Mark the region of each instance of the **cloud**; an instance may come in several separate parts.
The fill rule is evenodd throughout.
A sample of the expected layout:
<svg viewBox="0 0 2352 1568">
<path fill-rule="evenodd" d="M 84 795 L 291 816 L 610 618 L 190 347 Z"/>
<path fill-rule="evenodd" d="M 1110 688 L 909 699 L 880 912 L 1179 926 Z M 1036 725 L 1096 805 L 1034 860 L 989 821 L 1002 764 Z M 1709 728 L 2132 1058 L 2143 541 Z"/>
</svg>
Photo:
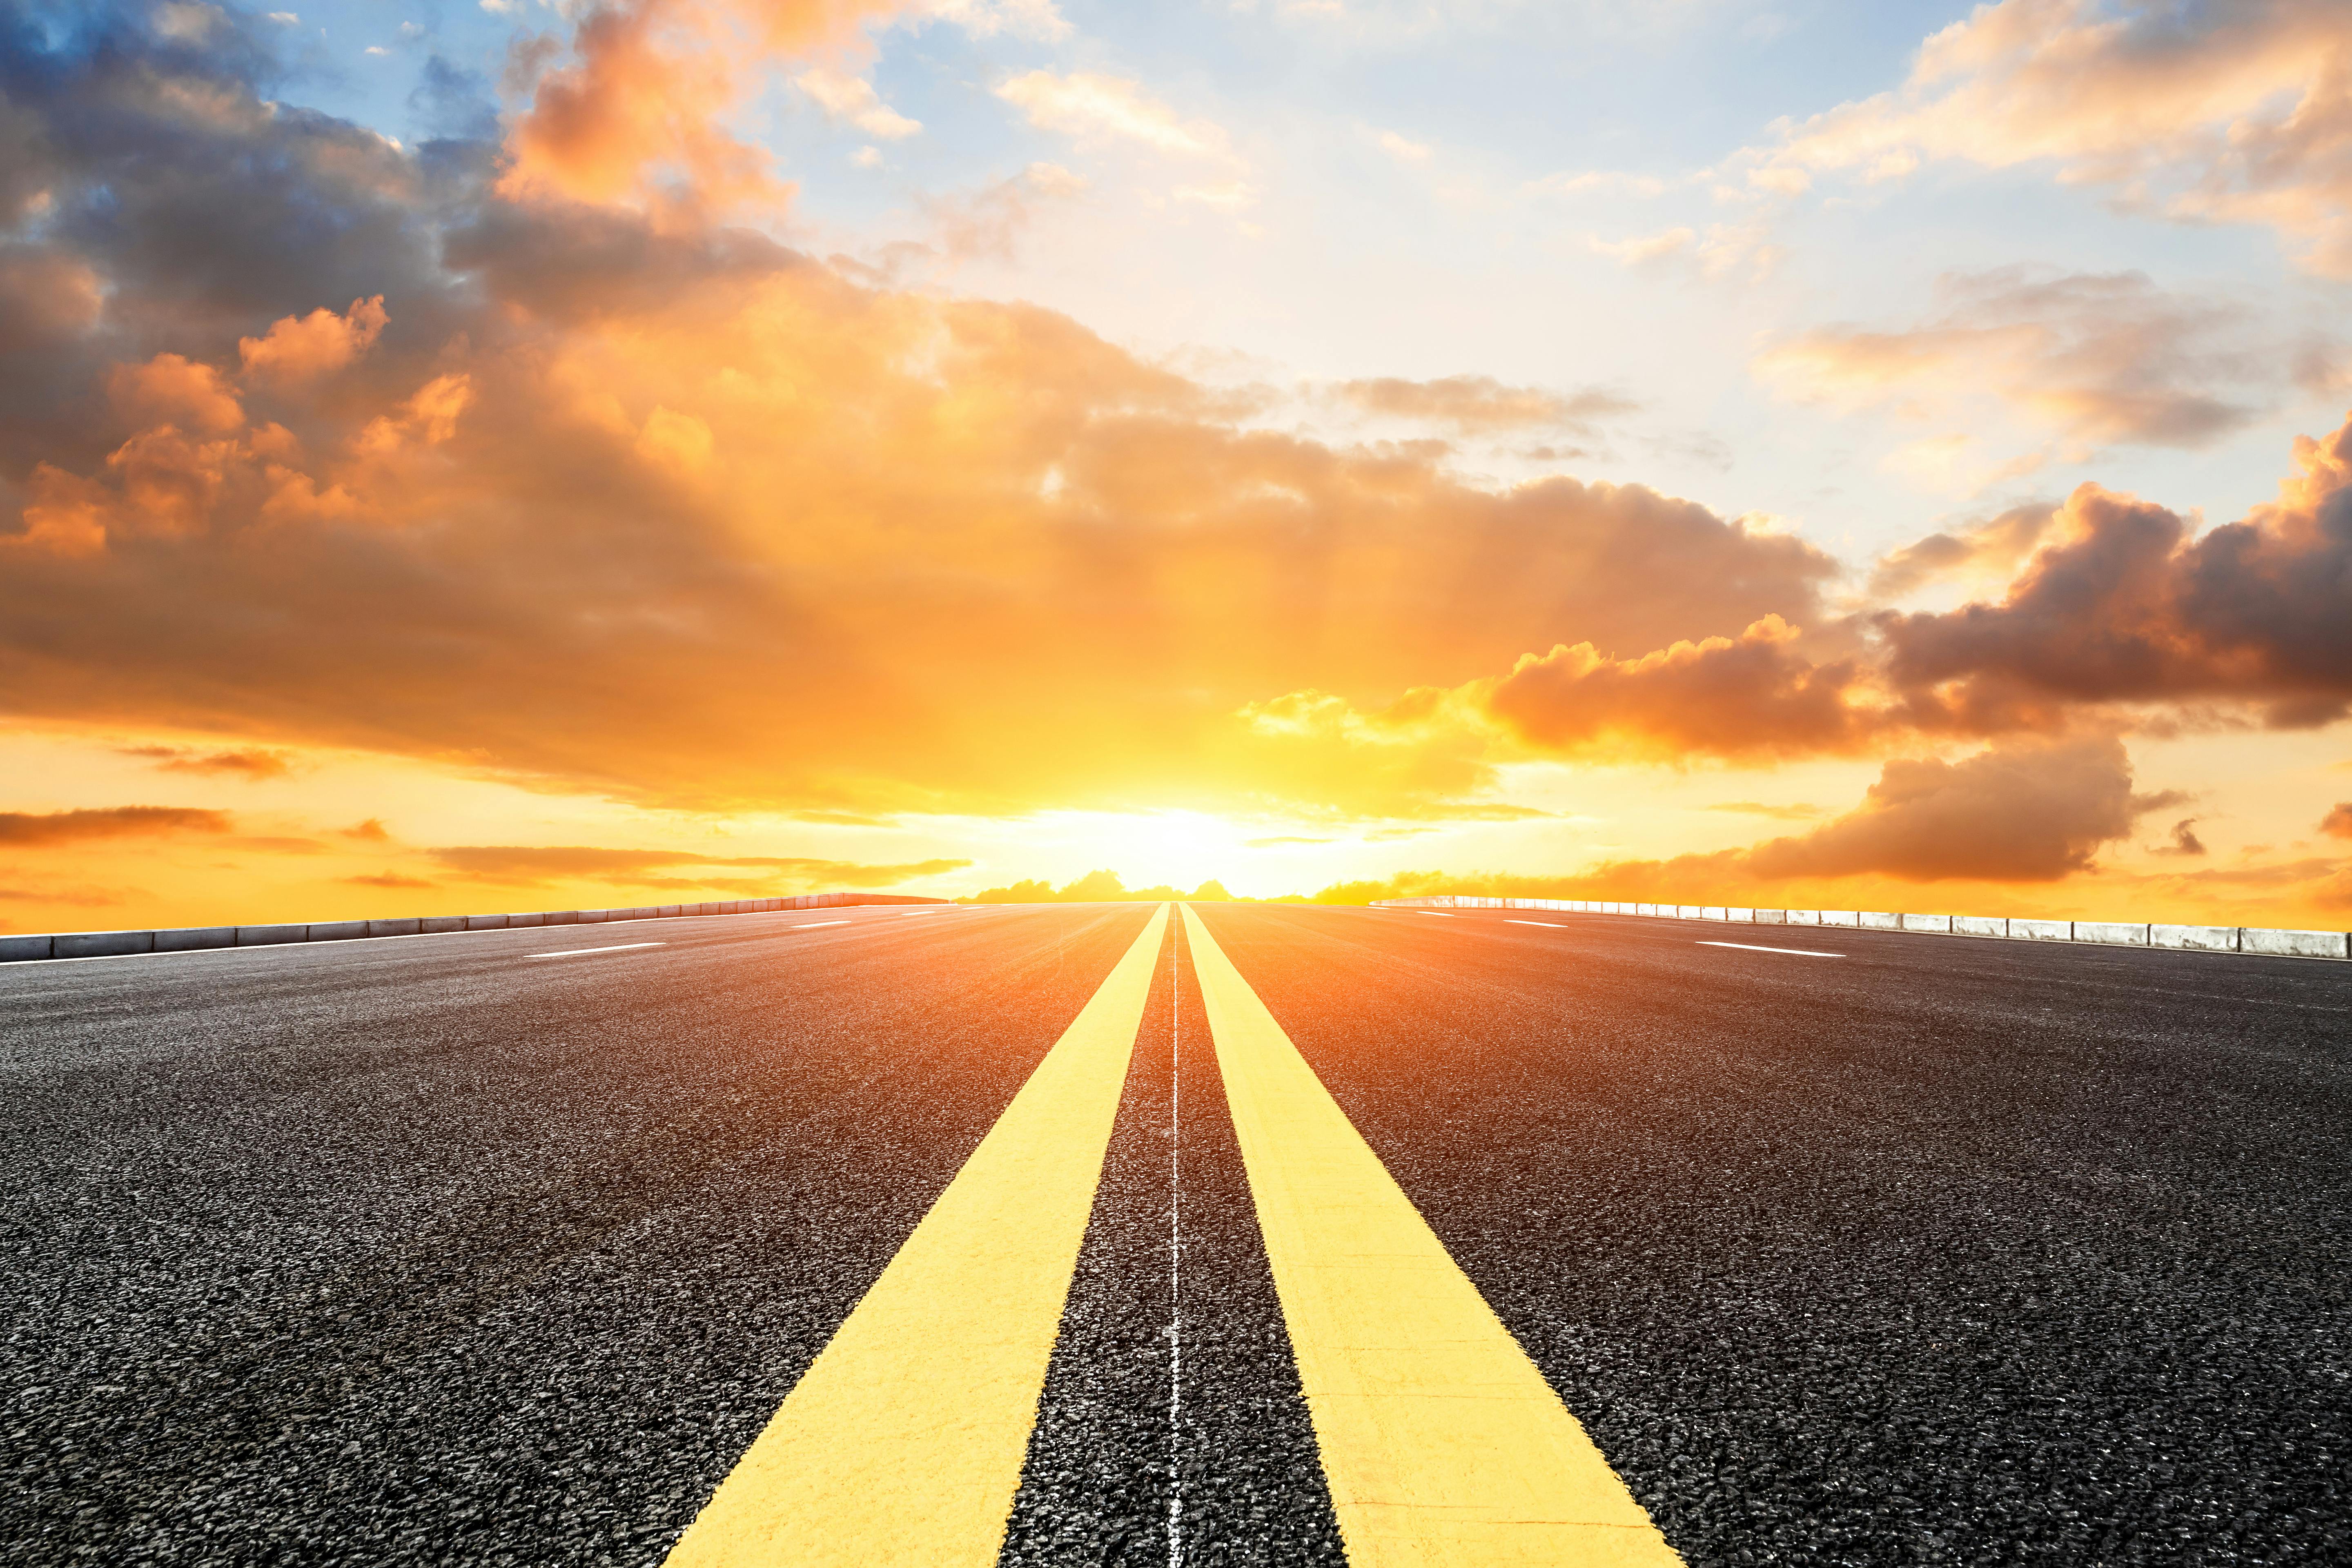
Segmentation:
<svg viewBox="0 0 2352 1568">
<path fill-rule="evenodd" d="M 346 366 L 374 343 L 388 321 L 381 294 L 371 299 L 353 301 L 346 313 L 340 315 L 321 306 L 301 319 L 289 315 L 275 322 L 264 337 L 241 339 L 238 345 L 244 371 L 287 382 L 303 382 Z"/>
<path fill-rule="evenodd" d="M 1020 109 L 1033 125 L 1083 140 L 1128 140 L 1171 155 L 1230 161 L 1232 155 L 1228 138 L 1223 129 L 1204 120 L 1181 121 L 1171 107 L 1150 95 L 1137 80 L 1079 71 L 1061 76 L 1040 68 L 1009 79 L 995 88 L 996 96 Z"/>
<path fill-rule="evenodd" d="M 1867 694 L 1863 668 L 1851 658 L 1815 664 L 1796 650 L 1799 632 L 1775 615 L 1751 625 L 1738 637 L 1684 641 L 1631 660 L 1608 659 L 1588 643 L 1522 658 L 1507 677 L 1469 689 L 1470 700 L 1528 750 L 1550 755 L 1601 754 L 1619 759 L 1751 758 L 1855 752 L 1874 741 L 1884 720 Z"/>
<path fill-rule="evenodd" d="M 542 884 L 561 880 L 590 880 L 622 885 L 672 886 L 714 886 L 717 879 L 704 877 L 663 877 L 655 873 L 686 867 L 759 870 L 758 886 L 879 888 L 967 868 L 970 860 L 943 858 L 893 864 L 870 864 L 807 858 L 715 857 L 689 852 L 573 846 L 474 846 L 436 848 L 426 852 L 433 859 L 468 879 L 522 885 Z"/>
<path fill-rule="evenodd" d="M 338 830 L 342 837 L 362 842 L 382 843 L 389 842 L 392 836 L 380 818 L 370 817 L 349 827 Z"/>
<path fill-rule="evenodd" d="M 1395 132 L 1383 130 L 1377 132 L 1374 137 L 1376 143 L 1400 163 L 1415 166 L 1425 165 L 1432 158 L 1432 150 L 1428 145 L 1414 142 Z"/>
<path fill-rule="evenodd" d="M 217 810 L 146 805 L 103 808 L 82 808 L 47 813 L 0 812 L 0 844 L 31 849 L 132 837 L 163 837 L 180 834 L 222 834 L 231 829 L 230 814 Z"/>
<path fill-rule="evenodd" d="M 2054 880 L 2087 868 L 2099 847 L 2131 832 L 2134 817 L 2131 768 L 2120 742 L 2109 735 L 2061 741 L 2005 742 L 1954 763 L 1932 758 L 1890 760 L 1860 807 L 1801 837 L 1774 840 L 1741 854 L 1738 868 L 1761 879 L 1839 878 L 1878 873 L 1914 882 L 1956 879 L 2011 881 Z"/>
<path fill-rule="evenodd" d="M 846 122 L 884 140 L 904 139 L 921 132 L 921 123 L 899 114 L 882 101 L 869 80 L 817 68 L 794 78 L 794 84 L 820 105 L 830 118 Z"/>
<path fill-rule="evenodd" d="M 1740 801 L 1710 804 L 1706 809 L 1720 812 L 1756 816 L 1786 820 L 1812 820 L 1827 814 L 1822 807 L 1804 803 L 1783 805 Z"/>
<path fill-rule="evenodd" d="M 152 745 L 121 748 L 121 754 L 152 761 L 160 770 L 206 775 L 240 777 L 252 782 L 285 777 L 292 771 L 289 758 L 283 752 L 260 749 L 245 749 L 202 753 L 177 747 Z"/>
<path fill-rule="evenodd" d="M 264 109 L 246 54 L 171 59 L 186 88 L 143 95 L 138 39 L 71 34 L 55 45 L 10 37 L 59 217 L 38 248 L 107 289 L 107 334 L 40 354 L 0 383 L 0 643 L 14 711 L 159 730 L 236 730 L 268 746 L 329 745 L 470 764 L 646 805 L 863 815 L 1171 804 L 1405 816 L 1493 806 L 1477 748 L 1450 737 L 1372 772 L 1237 716 L 1310 688 L 1373 712 L 1409 689 L 1478 679 L 1556 643 L 1640 651 L 1782 617 L 1815 626 L 1834 564 L 1818 550 L 1637 485 L 1473 483 L 1423 447 L 1340 448 L 1260 426 L 1249 400 L 1190 381 L 1036 307 L 887 288 L 624 182 L 598 205 L 511 184 L 501 148 L 431 142 L 404 152 L 321 116 Z M 241 343 L 317 320 L 318 301 L 381 299 L 386 321 L 372 345 L 299 396 L 246 361 Z M 109 142 L 90 142 L 84 100 L 111 103 Z M 196 96 L 215 108 L 194 123 L 170 106 Z M 1477 384 L 1455 414 L 1493 417 Z M 1022 199 L 1044 199 L 1049 171 L 1029 173 Z M 1559 412 L 1600 413 L 1571 391 Z"/>
<path fill-rule="evenodd" d="M 674 203 L 719 207 L 749 200 L 781 201 L 788 193 L 770 174 L 768 153 L 724 130 L 724 118 L 777 64 L 824 50 L 855 47 L 860 22 L 898 11 L 891 0 L 798 0 L 780 5 L 738 0 L 689 5 L 683 0 L 620 0 L 583 12 L 561 62 L 525 47 L 509 74 L 509 86 L 529 89 L 530 107 L 514 121 L 502 187 L 515 197 L 559 201 Z"/>
<path fill-rule="evenodd" d="M 340 879 L 349 885 L 396 890 L 430 889 L 439 885 L 432 880 L 407 876 L 394 872 L 355 875 Z"/>
<path fill-rule="evenodd" d="M 1999 0 L 1927 38 L 1904 87 L 1784 127 L 1780 143 L 1749 155 L 1750 180 L 1783 191 L 1825 171 L 1851 172 L 1865 181 L 1902 178 L 1926 159 L 1955 160 L 1994 168 L 2049 165 L 2064 183 L 2106 189 L 2119 205 L 2192 223 L 2244 222 L 2270 226 L 2305 268 L 2326 276 L 2352 276 L 2352 47 L 2339 0 L 2265 0 L 2259 4 L 2182 5 L 2148 0 Z"/>
<path fill-rule="evenodd" d="M 924 0 L 917 15 L 951 23 L 974 37 L 985 38 L 1006 34 L 1050 42 L 1068 37 L 1073 28 L 1060 14 L 1053 0 Z"/>
<path fill-rule="evenodd" d="M 2319 825 L 2319 831 L 2325 836 L 2352 840 L 2352 803 L 2338 803 L 2327 813 Z"/>
<path fill-rule="evenodd" d="M 1591 236 L 1587 242 L 1591 250 L 1634 270 L 1659 270 L 1685 259 L 1705 278 L 1718 279 L 1743 272 L 1759 279 L 1770 271 L 1780 257 L 1778 249 L 1768 243 L 1766 227 L 1753 224 L 1714 224 L 1703 232 L 1683 225 L 1648 235 L 1611 241 Z"/>
<path fill-rule="evenodd" d="M 1985 397 L 2084 453 L 2115 442 L 2192 448 L 2210 444 L 2253 421 L 2291 375 L 2293 355 L 2251 336 L 2249 313 L 2239 306 L 2160 291 L 2142 274 L 2069 274 L 2010 267 L 1987 272 L 1946 274 L 1937 286 L 1940 312 L 1925 325 L 1886 331 L 1842 324 L 1806 331 L 1766 347 L 1752 363 L 1757 374 L 1788 396 L 1852 408 L 1878 407 L 1925 421 L 1967 422 L 1971 398 Z"/>
<path fill-rule="evenodd" d="M 2220 698 L 2263 705 L 2271 723 L 2294 728 L 2328 721 L 2352 707 L 2352 620 L 2347 620 L 2343 584 L 2352 579 L 2352 423 L 2318 440 L 2297 438 L 2298 474 L 2281 487 L 2281 500 L 2197 537 L 2178 512 L 2089 484 L 2076 489 L 2049 527 L 2055 542 L 2043 546 L 1998 603 L 1973 603 L 1948 613 L 1881 614 L 1875 623 L 1888 647 L 1890 679 L 1944 716 L 1983 726 L 2040 722 L 2063 704 L 2168 702 Z"/>
<path fill-rule="evenodd" d="M 1868 584 L 1871 596 L 1882 600 L 1899 598 L 1928 584 L 1948 579 L 1990 577 L 1997 583 L 2006 582 L 2042 538 L 2060 510 L 2047 503 L 2032 503 L 2010 509 L 1955 532 L 1938 531 L 1890 552 L 1878 562 Z"/>
<path fill-rule="evenodd" d="M 1519 427 L 1544 426 L 1591 432 L 1598 419 L 1633 412 L 1639 405 L 1619 394 L 1596 388 L 1565 395 L 1540 388 L 1510 386 L 1485 375 L 1457 375 L 1426 382 L 1391 377 L 1360 379 L 1338 384 L 1330 390 L 1339 400 L 1366 414 L 1448 425 L 1459 432 L 1482 434 Z"/>
</svg>

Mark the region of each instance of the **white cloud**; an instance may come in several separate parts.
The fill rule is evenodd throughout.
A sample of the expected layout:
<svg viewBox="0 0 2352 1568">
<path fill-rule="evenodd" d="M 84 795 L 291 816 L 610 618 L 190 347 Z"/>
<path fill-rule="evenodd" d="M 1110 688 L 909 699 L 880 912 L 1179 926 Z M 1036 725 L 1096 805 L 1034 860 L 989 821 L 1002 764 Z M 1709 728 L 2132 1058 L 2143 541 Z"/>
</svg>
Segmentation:
<svg viewBox="0 0 2352 1568">
<path fill-rule="evenodd" d="M 1763 225 L 1716 225 L 1709 226 L 1704 235 L 1685 225 L 1651 235 L 1612 241 L 1594 237 L 1588 240 L 1591 249 L 1633 269 L 1654 268 L 1686 256 L 1706 278 L 1722 278 L 1745 270 L 1758 277 L 1769 271 L 1780 257 L 1778 249 L 1767 243 Z"/>
<path fill-rule="evenodd" d="M 373 57 L 389 57 L 392 52 L 388 47 L 378 46 L 367 46 L 364 50 L 364 54 Z"/>
<path fill-rule="evenodd" d="M 1083 139 L 1107 137 L 1134 141 L 1174 155 L 1231 159 L 1229 140 L 1222 128 L 1206 121 L 1181 121 L 1170 107 L 1147 94 L 1134 80 L 1081 72 L 1061 76 L 1037 69 L 1004 82 L 995 89 L 997 96 L 1021 109 L 1033 125 Z"/>
<path fill-rule="evenodd" d="M 300 18 L 298 14 L 281 11 L 267 13 L 267 20 L 284 25 L 299 25 Z"/>
<path fill-rule="evenodd" d="M 866 169 L 880 168 L 884 161 L 884 155 L 879 148 L 872 145 L 866 145 L 851 154 L 848 161 L 855 166 Z"/>
<path fill-rule="evenodd" d="M 1213 184 L 1179 187 L 1171 194 L 1177 202 L 1205 205 L 1221 211 L 1236 212 L 1253 204 L 1256 194 L 1255 188 L 1244 181 L 1234 180 Z"/>
<path fill-rule="evenodd" d="M 920 132 L 920 122 L 901 115 L 882 102 L 870 81 L 816 68 L 794 78 L 795 84 L 819 104 L 831 118 L 845 121 L 872 135 L 887 140 L 902 139 Z"/>
<path fill-rule="evenodd" d="M 1667 184 L 1656 177 L 1613 171 L 1587 171 L 1574 174 L 1557 174 L 1534 182 L 1528 188 L 1538 194 L 1573 195 L 1602 193 L 1622 194 L 1648 198 L 1664 194 Z"/>
<path fill-rule="evenodd" d="M 978 38 L 1007 34 L 1048 41 L 1063 39 L 1072 32 L 1071 25 L 1060 15 L 1053 0 L 929 0 L 916 13 L 921 18 L 946 21 Z"/>
<path fill-rule="evenodd" d="M 1402 163 L 1418 165 L 1427 163 L 1433 154 L 1430 146 L 1413 142 L 1392 131 L 1381 131 L 1376 136 L 1377 142 L 1382 149 Z"/>
<path fill-rule="evenodd" d="M 1611 241 L 1592 237 L 1589 242 L 1591 250 L 1630 268 L 1652 266 L 1688 251 L 1697 241 L 1696 230 L 1686 226 L 1678 226 L 1654 235 Z"/>
<path fill-rule="evenodd" d="M 1959 160 L 1994 168 L 2050 163 L 2063 183 L 2105 186 L 2124 204 L 2189 222 L 2234 221 L 2268 225 L 2286 241 L 2305 268 L 2326 276 L 2352 277 L 2352 31 L 2344 0 L 2290 0 L 2191 5 L 2149 0 L 1998 0 L 1926 39 L 1908 80 L 1897 90 L 1843 105 L 1797 124 L 1782 123 L 1780 142 L 1744 154 L 1753 184 L 1783 194 L 1797 194 L 1823 171 L 1853 172 L 1864 181 L 1898 179 L 1927 159 Z"/>
</svg>

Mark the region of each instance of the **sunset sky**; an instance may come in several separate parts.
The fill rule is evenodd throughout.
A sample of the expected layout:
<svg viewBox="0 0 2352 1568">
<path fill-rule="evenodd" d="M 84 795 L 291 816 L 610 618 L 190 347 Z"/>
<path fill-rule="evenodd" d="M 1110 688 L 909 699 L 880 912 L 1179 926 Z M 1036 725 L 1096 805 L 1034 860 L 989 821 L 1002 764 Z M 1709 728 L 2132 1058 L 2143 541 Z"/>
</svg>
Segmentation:
<svg viewBox="0 0 2352 1568">
<path fill-rule="evenodd" d="M 1525 3 L 693 0 L 284 0 L 291 8 L 0 3 L 0 930 L 32 931 L 591 906 L 861 889 L 951 896 L 1091 872 L 1260 896 L 1453 890 L 2338 927 L 2352 910 L 2352 18 L 2341 0 Z"/>
</svg>

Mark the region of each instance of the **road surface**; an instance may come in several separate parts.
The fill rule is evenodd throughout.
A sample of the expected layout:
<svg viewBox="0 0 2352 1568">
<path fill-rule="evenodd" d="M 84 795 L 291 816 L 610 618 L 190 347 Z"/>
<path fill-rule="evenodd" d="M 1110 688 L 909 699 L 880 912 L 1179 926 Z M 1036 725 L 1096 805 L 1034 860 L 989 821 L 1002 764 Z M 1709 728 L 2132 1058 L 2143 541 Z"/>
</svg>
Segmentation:
<svg viewBox="0 0 2352 1568">
<path fill-rule="evenodd" d="M 1690 923 L 1566 914 L 1135 904 L 807 911 L 0 968 L 1 1562 L 648 1563 L 813 1557 L 790 1530 L 903 1530 L 908 1560 L 1072 1564 L 1492 1561 L 1528 1528 L 1696 1564 L 2344 1563 L 2352 1535 L 2352 965 L 1843 931 L 1774 932 L 1747 946 Z M 1557 1489 L 1559 1519 L 1473 1521 L 1481 1486 Z M 942 1447 L 926 1398 L 964 1424 Z"/>
</svg>

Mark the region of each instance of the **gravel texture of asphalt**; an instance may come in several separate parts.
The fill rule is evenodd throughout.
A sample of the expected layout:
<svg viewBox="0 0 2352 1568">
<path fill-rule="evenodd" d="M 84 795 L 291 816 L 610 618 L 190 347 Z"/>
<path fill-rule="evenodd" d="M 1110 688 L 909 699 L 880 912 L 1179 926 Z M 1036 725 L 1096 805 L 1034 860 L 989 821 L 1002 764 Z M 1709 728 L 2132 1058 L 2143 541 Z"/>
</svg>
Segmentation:
<svg viewBox="0 0 2352 1568">
<path fill-rule="evenodd" d="M 2352 965 L 1858 932 L 1775 932 L 1761 943 L 1843 953 L 1834 961 L 1703 945 L 1740 932 L 1622 917 L 1205 904 L 1207 926 L 1480 1289 L 1690 1564 L 2319 1564 L 2352 1557 Z M 10 1401 L 0 1467 L 0 1563 L 656 1563 L 1139 930 L 1150 905 L 815 911 L 0 968 L 0 1381 Z M 1006 1535 L 1005 1564 L 1321 1564 L 1345 1562 L 1181 929 L 1170 922 Z M 644 941 L 663 945 L 562 959 L 530 954 Z"/>
<path fill-rule="evenodd" d="M 1686 1561 L 1697 1564 L 2339 1564 L 2352 1561 L 2352 964 L 1846 931 L 1776 932 L 1758 942 L 1844 953 L 1835 961 L 1700 945 L 1742 934 L 1688 922 L 1491 910 L 1454 915 L 1204 905 L 1210 930 Z"/>
<path fill-rule="evenodd" d="M 0 1383 L 8 1392 L 0 1559 L 21 1563 L 643 1563 L 657 1562 L 1138 931 L 1148 906 L 1022 911 L 812 911 L 640 923 L 604 935 L 567 928 L 0 969 Z M 652 938 L 667 945 L 567 959 L 524 955 Z"/>
</svg>

